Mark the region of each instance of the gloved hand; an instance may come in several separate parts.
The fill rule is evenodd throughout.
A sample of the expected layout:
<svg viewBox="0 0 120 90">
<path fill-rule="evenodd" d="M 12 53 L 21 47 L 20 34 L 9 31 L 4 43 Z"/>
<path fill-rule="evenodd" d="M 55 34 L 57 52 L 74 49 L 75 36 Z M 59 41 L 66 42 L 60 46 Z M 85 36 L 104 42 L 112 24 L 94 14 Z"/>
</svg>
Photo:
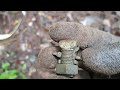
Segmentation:
<svg viewBox="0 0 120 90">
<path fill-rule="evenodd" d="M 37 70 L 38 74 L 37 72 L 38 77 L 37 78 L 52 79 L 71 79 L 69 77 L 61 76 L 56 74 L 55 68 L 57 63 L 58 58 L 54 56 L 53 55 L 54 52 L 56 52 L 60 51 L 59 47 L 51 46 L 52 47 L 48 47 L 44 49 L 39 53 L 38 57 L 39 61 L 38 65 L 35 66 L 39 66 Z M 88 78 L 89 79 L 90 78 L 88 72 L 84 71 L 85 70 L 80 70 L 79 73 L 80 75 L 75 76 L 73 79 L 83 79 Z"/>
<path fill-rule="evenodd" d="M 93 28 L 84 26 L 78 23 L 70 22 L 60 22 L 56 23 L 49 28 L 49 32 L 51 39 L 57 43 L 58 41 L 68 39 L 77 40 L 78 45 L 80 48 L 80 52 L 79 50 L 78 55 L 82 55 L 83 59 L 83 61 L 85 60 L 84 64 L 82 66 L 86 65 L 89 69 L 87 70 L 91 69 L 91 71 L 96 71 L 94 72 L 102 73 L 108 75 L 110 75 L 115 74 L 119 72 L 117 68 L 117 70 L 113 67 L 116 67 L 114 63 L 114 65 L 110 65 L 115 62 L 112 60 L 116 58 L 116 57 L 110 49 L 113 45 L 112 44 L 116 42 L 119 42 L 120 42 L 120 38 L 109 33 Z M 52 68 L 54 69 L 56 65 L 57 58 L 54 55 L 53 57 L 53 53 L 59 51 L 55 45 L 52 46 L 54 47 L 50 47 L 45 49 L 40 53 L 38 59 L 39 57 L 40 64 L 42 68 Z M 103 52 L 102 54 L 106 55 L 114 55 L 113 58 L 108 57 L 107 59 L 102 58 L 104 56 L 96 53 L 100 53 Z M 113 47 L 114 52 L 119 46 L 119 44 L 117 43 L 115 47 L 114 49 Z M 104 64 L 104 60 L 108 59 L 110 59 L 105 63 Z M 98 63 L 95 63 L 95 59 L 97 59 Z M 108 48 L 106 52 L 107 53 L 104 53 L 106 48 Z M 118 58 L 116 62 L 120 60 Z M 103 59 L 101 59 L 97 58 L 100 57 Z M 110 50 L 111 54 L 107 52 L 109 52 Z M 120 52 L 116 52 L 117 54 Z M 81 66 L 81 65 L 82 64 L 78 65 Z M 96 57 L 97 55 L 98 57 Z M 90 62 L 89 60 L 90 58 Z M 99 47 L 100 46 L 102 47 Z M 96 68 L 98 69 L 95 69 Z"/>
</svg>

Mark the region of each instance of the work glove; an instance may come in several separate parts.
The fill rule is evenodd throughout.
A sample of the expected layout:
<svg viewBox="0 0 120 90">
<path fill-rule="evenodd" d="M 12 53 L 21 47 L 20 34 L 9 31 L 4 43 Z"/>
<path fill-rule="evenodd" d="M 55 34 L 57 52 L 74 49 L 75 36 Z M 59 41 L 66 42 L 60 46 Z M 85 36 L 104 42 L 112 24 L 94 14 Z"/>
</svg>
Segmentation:
<svg viewBox="0 0 120 90">
<path fill-rule="evenodd" d="M 118 69 L 120 65 L 118 62 L 119 62 L 119 52 L 120 54 L 119 46 L 120 38 L 111 34 L 107 32 L 102 31 L 95 28 L 88 27 L 78 23 L 72 22 L 58 22 L 49 27 L 49 34 L 53 42 L 52 41 L 53 46 L 51 47 L 46 48 L 39 53 L 39 58 L 38 56 L 40 66 L 42 67 L 40 68 L 48 69 L 49 72 L 49 69 L 55 69 L 57 62 L 58 58 L 53 55 L 54 52 L 58 52 L 60 51 L 59 44 L 58 46 L 59 41 L 64 40 L 68 40 L 66 39 L 72 40 L 76 40 L 79 48 L 79 50 L 77 54 L 81 57 L 82 60 L 80 61 L 78 66 L 83 69 L 89 71 L 95 72 L 103 74 L 110 76 L 116 74 L 120 72 L 120 70 Z M 79 78 L 84 78 L 86 77 L 81 77 L 79 74 Z M 85 72 L 88 77 L 89 77 L 88 73 Z M 117 64 L 117 68 L 116 66 Z M 56 74 L 55 72 L 54 74 Z"/>
</svg>

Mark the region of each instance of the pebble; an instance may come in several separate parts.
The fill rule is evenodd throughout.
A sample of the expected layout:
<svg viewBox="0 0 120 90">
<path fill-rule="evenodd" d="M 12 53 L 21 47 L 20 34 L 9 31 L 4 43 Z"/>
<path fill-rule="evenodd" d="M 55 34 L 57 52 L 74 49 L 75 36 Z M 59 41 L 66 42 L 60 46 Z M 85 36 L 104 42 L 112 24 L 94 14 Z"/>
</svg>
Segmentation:
<svg viewBox="0 0 120 90">
<path fill-rule="evenodd" d="M 32 19 L 33 22 L 37 20 L 36 19 L 34 16 Z"/>
<path fill-rule="evenodd" d="M 30 26 L 33 26 L 33 22 L 29 22 L 28 25 L 28 26 L 32 27 Z"/>
<path fill-rule="evenodd" d="M 26 56 L 25 57 L 26 60 L 30 58 L 29 57 L 28 55 Z"/>
<path fill-rule="evenodd" d="M 7 53 L 6 56 L 7 57 L 11 56 Z"/>
<path fill-rule="evenodd" d="M 26 51 L 27 49 L 27 44 L 25 43 L 21 43 L 20 47 L 22 51 Z"/>
<path fill-rule="evenodd" d="M 19 62 L 22 64 L 23 64 L 26 62 L 24 61 Z"/>
<path fill-rule="evenodd" d="M 116 11 L 116 13 L 119 17 L 120 15 L 120 11 Z"/>
<path fill-rule="evenodd" d="M 26 11 L 22 11 L 23 16 L 26 16 L 27 12 Z"/>
<path fill-rule="evenodd" d="M 95 24 L 96 20 L 95 17 L 90 16 L 86 16 L 88 17 L 84 17 L 86 18 L 82 21 L 79 22 L 81 23 L 85 26 L 91 26 L 94 22 Z"/>
<path fill-rule="evenodd" d="M 107 27 L 111 27 L 111 23 L 110 23 L 109 19 L 104 19 L 103 22 L 103 24 L 107 26 Z"/>
<path fill-rule="evenodd" d="M 31 67 L 29 70 L 28 76 L 29 75 L 30 76 L 37 71 L 36 70 L 34 67 Z"/>
<path fill-rule="evenodd" d="M 33 62 L 31 63 L 35 62 L 36 58 L 36 56 L 34 55 L 30 55 L 29 58 L 30 62 Z"/>
<path fill-rule="evenodd" d="M 45 14 L 41 11 L 39 11 L 38 14 L 40 16 L 44 16 Z"/>
</svg>

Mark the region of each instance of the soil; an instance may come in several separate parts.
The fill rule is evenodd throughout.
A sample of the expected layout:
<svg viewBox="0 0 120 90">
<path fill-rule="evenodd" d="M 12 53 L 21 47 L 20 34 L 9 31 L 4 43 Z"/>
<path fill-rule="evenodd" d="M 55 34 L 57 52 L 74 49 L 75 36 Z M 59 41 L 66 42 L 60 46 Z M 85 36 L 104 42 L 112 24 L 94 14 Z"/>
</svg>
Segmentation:
<svg viewBox="0 0 120 90">
<path fill-rule="evenodd" d="M 37 58 L 40 51 L 47 47 L 49 47 L 51 39 L 48 33 L 47 27 L 52 24 L 59 21 L 72 21 L 84 24 L 84 25 L 89 26 L 103 30 L 103 31 L 111 33 L 115 35 L 120 36 L 120 12 L 118 11 L 0 11 L 0 34 L 10 33 L 15 26 L 19 19 L 22 19 L 22 24 L 20 25 L 18 33 L 13 37 L 11 38 L 16 40 L 11 43 L 12 44 L 6 45 L 0 45 L 0 64 L 3 62 L 10 62 L 13 68 L 15 68 L 19 69 L 22 63 L 27 65 L 27 69 L 24 71 L 22 71 L 26 74 L 27 78 L 33 79 L 35 78 L 48 79 L 49 77 L 55 79 L 53 78 L 57 77 L 61 79 L 62 77 L 55 75 L 52 76 L 53 72 L 51 75 L 49 72 L 40 70 L 42 71 L 35 69 L 40 66 L 36 66 L 39 65 L 38 58 Z M 26 28 L 28 29 L 24 32 L 21 31 L 23 31 L 26 29 Z M 76 76 L 76 79 L 80 78 Z M 62 78 L 65 79 L 67 78 Z"/>
</svg>

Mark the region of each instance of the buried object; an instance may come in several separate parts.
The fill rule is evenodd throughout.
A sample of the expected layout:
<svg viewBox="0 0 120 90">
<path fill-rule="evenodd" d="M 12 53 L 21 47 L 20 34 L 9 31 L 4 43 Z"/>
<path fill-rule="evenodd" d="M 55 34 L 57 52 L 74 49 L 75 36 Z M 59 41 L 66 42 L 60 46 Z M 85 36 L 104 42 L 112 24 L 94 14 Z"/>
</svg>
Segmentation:
<svg viewBox="0 0 120 90">
<path fill-rule="evenodd" d="M 54 53 L 52 54 L 60 58 L 58 61 L 57 65 L 56 66 L 56 73 L 62 75 L 66 75 L 72 77 L 78 74 L 78 61 L 76 61 L 80 59 L 80 57 L 76 56 L 76 52 L 80 49 L 77 47 L 77 41 L 73 40 L 61 40 L 59 43 L 60 49 L 61 47 L 61 52 Z"/>
</svg>

